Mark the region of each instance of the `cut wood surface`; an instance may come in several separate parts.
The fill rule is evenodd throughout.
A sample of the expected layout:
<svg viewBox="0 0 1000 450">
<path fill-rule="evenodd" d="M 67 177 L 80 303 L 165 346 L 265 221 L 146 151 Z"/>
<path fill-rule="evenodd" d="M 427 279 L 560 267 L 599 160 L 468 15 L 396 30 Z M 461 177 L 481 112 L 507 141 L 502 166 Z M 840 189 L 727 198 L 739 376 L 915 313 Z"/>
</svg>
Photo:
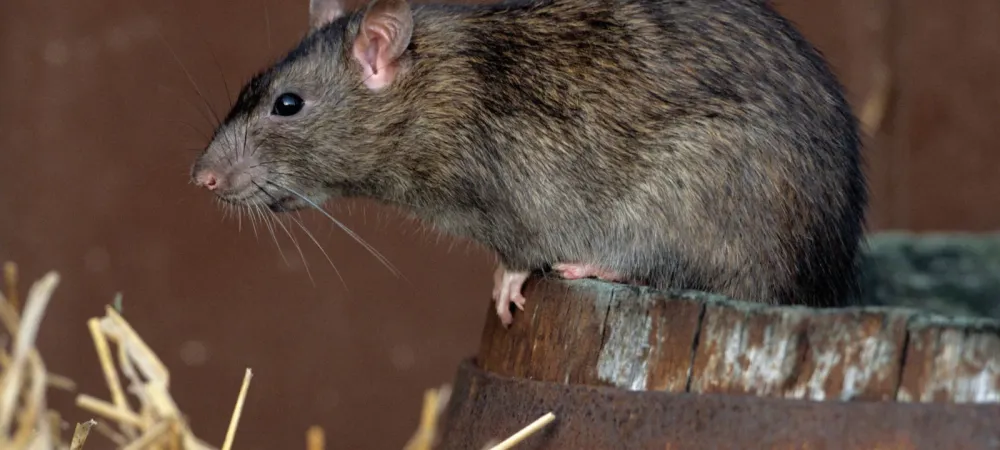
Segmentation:
<svg viewBox="0 0 1000 450">
<path fill-rule="evenodd" d="M 827 309 L 753 304 L 695 292 L 665 292 L 593 280 L 570 281 L 535 277 L 526 286 L 527 308 L 515 313 L 513 326 L 505 330 L 490 309 L 477 362 L 481 368 L 496 375 L 577 385 L 610 386 L 632 391 L 750 394 L 763 397 L 827 401 L 867 400 L 927 403 L 1000 403 L 1000 323 L 985 319 L 949 318 L 904 308 L 870 307 Z"/>
</svg>

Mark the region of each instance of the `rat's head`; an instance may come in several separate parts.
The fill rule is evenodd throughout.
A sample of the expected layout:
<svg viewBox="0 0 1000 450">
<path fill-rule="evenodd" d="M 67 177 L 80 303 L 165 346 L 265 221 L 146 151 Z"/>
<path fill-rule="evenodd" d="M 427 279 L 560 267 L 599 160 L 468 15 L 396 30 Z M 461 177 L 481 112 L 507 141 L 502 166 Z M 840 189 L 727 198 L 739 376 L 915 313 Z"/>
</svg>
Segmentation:
<svg viewBox="0 0 1000 450">
<path fill-rule="evenodd" d="M 285 211 L 318 205 L 364 175 L 375 163 L 371 155 L 365 155 L 365 141 L 370 142 L 370 107 L 392 84 L 401 71 L 401 57 L 409 44 L 413 27 L 411 11 L 406 0 L 374 0 L 358 13 L 345 14 L 344 0 L 310 0 L 310 33 L 281 61 L 257 75 L 243 87 L 236 102 L 206 148 L 193 165 L 191 175 L 193 182 L 212 191 L 222 200 L 232 204 L 266 206 L 275 211 Z"/>
</svg>

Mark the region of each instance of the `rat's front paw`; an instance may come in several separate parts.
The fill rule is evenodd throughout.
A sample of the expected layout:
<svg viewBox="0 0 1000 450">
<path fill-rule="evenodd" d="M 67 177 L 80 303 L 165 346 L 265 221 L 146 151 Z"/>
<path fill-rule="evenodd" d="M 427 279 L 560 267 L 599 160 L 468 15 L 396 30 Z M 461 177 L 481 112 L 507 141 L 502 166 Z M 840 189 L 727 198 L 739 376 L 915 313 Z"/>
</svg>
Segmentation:
<svg viewBox="0 0 1000 450">
<path fill-rule="evenodd" d="M 493 299 L 496 303 L 496 310 L 501 322 L 505 327 L 509 327 L 513 319 L 510 310 L 510 305 L 513 303 L 518 309 L 523 310 L 526 300 L 522 293 L 523 286 L 531 272 L 515 272 L 506 270 L 502 266 L 497 268 L 494 274 L 494 278 Z"/>
<path fill-rule="evenodd" d="M 558 263 L 552 266 L 553 270 L 559 273 L 561 277 L 570 280 L 582 279 L 592 277 L 611 282 L 624 282 L 626 278 L 621 275 L 612 271 L 603 269 L 591 264 Z"/>
</svg>

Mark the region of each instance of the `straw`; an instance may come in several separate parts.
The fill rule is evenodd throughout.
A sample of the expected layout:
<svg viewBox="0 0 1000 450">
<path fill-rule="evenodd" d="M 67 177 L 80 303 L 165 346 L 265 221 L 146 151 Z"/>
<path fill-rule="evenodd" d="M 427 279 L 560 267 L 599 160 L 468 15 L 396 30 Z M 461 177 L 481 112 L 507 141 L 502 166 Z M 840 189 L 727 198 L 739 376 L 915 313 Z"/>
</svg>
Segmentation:
<svg viewBox="0 0 1000 450">
<path fill-rule="evenodd" d="M 10 336 L 0 336 L 0 448 L 15 450 L 83 450 L 92 430 L 122 450 L 232 450 L 253 372 L 247 367 L 222 446 L 217 448 L 202 441 L 191 432 L 185 417 L 169 392 L 170 372 L 159 358 L 121 314 L 121 296 L 116 296 L 116 305 L 105 307 L 105 316 L 91 318 L 86 322 L 110 398 L 106 400 L 82 393 L 75 398 L 78 407 L 93 414 L 95 418 L 76 424 L 70 442 L 63 442 L 59 432 L 64 423 L 57 412 L 48 410 L 46 403 L 46 387 L 75 390 L 74 381 L 47 371 L 35 343 L 45 311 L 60 280 L 57 272 L 50 272 L 33 284 L 24 299 L 22 312 L 11 299 L 21 298 L 17 291 L 17 266 L 8 262 L 4 267 L 4 288 L 0 293 L 0 323 Z M 452 394 L 450 386 L 446 385 L 425 391 L 418 428 L 403 450 L 432 450 L 438 443 L 439 422 Z M 498 444 L 485 447 L 490 450 L 509 450 L 553 421 L 556 417 L 550 412 Z M 307 450 L 324 450 L 327 438 L 321 426 L 312 426 L 306 431 Z"/>
</svg>

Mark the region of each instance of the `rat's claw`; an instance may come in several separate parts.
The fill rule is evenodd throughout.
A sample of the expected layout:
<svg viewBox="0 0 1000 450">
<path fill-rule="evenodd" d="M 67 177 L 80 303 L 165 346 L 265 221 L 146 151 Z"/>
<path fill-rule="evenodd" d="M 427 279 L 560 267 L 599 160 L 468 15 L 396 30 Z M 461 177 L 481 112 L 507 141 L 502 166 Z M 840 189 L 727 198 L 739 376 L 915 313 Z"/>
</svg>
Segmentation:
<svg viewBox="0 0 1000 450">
<path fill-rule="evenodd" d="M 606 281 L 617 282 L 623 281 L 625 277 L 612 271 L 603 269 L 591 264 L 582 264 L 561 263 L 552 265 L 553 270 L 559 273 L 564 279 L 572 280 L 593 277 Z"/>
<path fill-rule="evenodd" d="M 494 274 L 494 281 L 493 298 L 496 303 L 496 310 L 498 316 L 505 327 L 509 327 L 513 320 L 510 310 L 510 304 L 514 304 L 518 309 L 523 310 L 526 300 L 522 293 L 523 286 L 531 272 L 514 272 L 498 267 Z"/>
</svg>

